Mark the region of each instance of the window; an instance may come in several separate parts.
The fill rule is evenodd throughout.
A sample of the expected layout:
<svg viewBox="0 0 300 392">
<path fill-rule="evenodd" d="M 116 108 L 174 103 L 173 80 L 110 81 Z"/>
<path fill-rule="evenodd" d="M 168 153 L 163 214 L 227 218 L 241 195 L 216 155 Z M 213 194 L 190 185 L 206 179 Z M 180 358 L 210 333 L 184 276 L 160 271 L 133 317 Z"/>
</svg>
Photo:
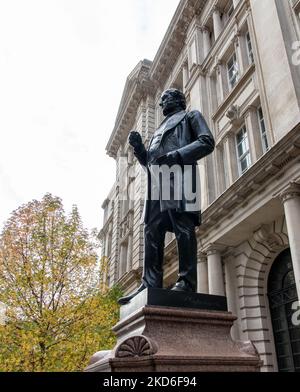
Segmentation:
<svg viewBox="0 0 300 392">
<path fill-rule="evenodd" d="M 232 0 L 230 0 L 224 9 L 224 11 L 222 15 L 222 19 L 225 27 L 226 24 L 230 19 L 233 14 L 234 10 L 234 6 Z"/>
<path fill-rule="evenodd" d="M 267 137 L 267 133 L 265 124 L 263 112 L 261 107 L 259 107 L 258 110 L 258 114 L 259 124 L 261 136 L 263 152 L 265 153 L 266 152 L 269 150 L 269 146 Z"/>
<path fill-rule="evenodd" d="M 129 201 L 128 190 L 126 193 L 126 198 L 120 201 L 121 203 L 121 219 L 125 218 L 125 217 L 127 214 L 129 210 Z"/>
<path fill-rule="evenodd" d="M 106 223 L 108 215 L 108 205 L 106 205 L 105 209 L 104 207 L 104 211 L 103 224 L 105 224 Z"/>
<path fill-rule="evenodd" d="M 209 37 L 211 45 L 212 47 L 215 41 L 215 35 L 213 31 L 209 33 Z"/>
<path fill-rule="evenodd" d="M 234 6 L 232 1 L 231 0 L 230 5 L 227 11 L 227 15 L 228 19 L 231 17 L 234 11 Z"/>
<path fill-rule="evenodd" d="M 247 49 L 248 53 L 249 63 L 252 64 L 254 63 L 254 57 L 252 45 L 250 35 L 248 31 L 246 35 Z"/>
<path fill-rule="evenodd" d="M 247 131 L 245 126 L 243 126 L 238 133 L 236 137 L 237 149 L 238 161 L 240 174 L 243 174 L 251 165 L 251 161 L 249 145 L 248 136 Z"/>
<path fill-rule="evenodd" d="M 236 84 L 239 78 L 239 70 L 237 61 L 236 54 L 234 53 L 227 63 L 228 76 L 229 86 L 231 90 Z"/>
<path fill-rule="evenodd" d="M 119 278 L 120 278 L 126 273 L 127 269 L 127 258 L 128 248 L 128 244 L 127 242 L 123 242 L 120 246 L 119 266 Z"/>
</svg>

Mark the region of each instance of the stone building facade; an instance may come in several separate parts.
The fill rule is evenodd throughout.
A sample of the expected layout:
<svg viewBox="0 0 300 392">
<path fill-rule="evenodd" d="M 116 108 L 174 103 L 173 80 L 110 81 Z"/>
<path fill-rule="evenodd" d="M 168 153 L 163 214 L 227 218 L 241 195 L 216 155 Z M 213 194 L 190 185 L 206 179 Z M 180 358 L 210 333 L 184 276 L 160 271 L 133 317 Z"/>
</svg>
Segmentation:
<svg viewBox="0 0 300 392">
<path fill-rule="evenodd" d="M 199 162 L 201 180 L 202 224 L 197 230 L 198 246 L 198 292 L 226 295 L 229 309 L 238 317 L 232 330 L 233 339 L 253 341 L 263 362 L 262 371 L 300 371 L 300 318 L 297 306 L 300 295 L 300 64 L 297 50 L 300 46 L 300 0 L 181 0 L 153 61 L 142 60 L 128 76 L 113 131 L 107 145 L 107 154 L 116 160 L 116 182 L 103 204 L 104 222 L 100 234 L 103 244 L 103 255 L 108 256 L 107 281 L 109 285 L 119 283 L 127 294 L 140 283 L 143 260 L 143 227 L 141 220 L 145 187 L 145 174 L 133 156 L 127 140 L 130 130 L 139 130 L 146 145 L 162 119 L 158 103 L 162 90 L 175 86 L 185 92 L 189 110 L 198 109 L 203 113 L 215 137 L 216 147 L 214 153 Z M 177 256 L 176 243 L 172 234 L 167 234 L 164 270 L 166 287 L 175 282 L 177 273 Z"/>
</svg>

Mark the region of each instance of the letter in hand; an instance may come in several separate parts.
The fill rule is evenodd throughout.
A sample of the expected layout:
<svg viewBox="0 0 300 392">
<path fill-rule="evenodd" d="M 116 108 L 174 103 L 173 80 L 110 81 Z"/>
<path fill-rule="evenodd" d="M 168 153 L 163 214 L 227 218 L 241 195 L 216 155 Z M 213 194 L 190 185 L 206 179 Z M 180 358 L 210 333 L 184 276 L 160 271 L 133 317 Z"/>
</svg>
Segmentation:
<svg viewBox="0 0 300 392">
<path fill-rule="evenodd" d="M 142 139 L 141 135 L 137 132 L 135 131 L 131 131 L 133 132 L 130 132 L 128 139 L 129 144 L 136 150 L 140 150 L 143 145 Z"/>
</svg>

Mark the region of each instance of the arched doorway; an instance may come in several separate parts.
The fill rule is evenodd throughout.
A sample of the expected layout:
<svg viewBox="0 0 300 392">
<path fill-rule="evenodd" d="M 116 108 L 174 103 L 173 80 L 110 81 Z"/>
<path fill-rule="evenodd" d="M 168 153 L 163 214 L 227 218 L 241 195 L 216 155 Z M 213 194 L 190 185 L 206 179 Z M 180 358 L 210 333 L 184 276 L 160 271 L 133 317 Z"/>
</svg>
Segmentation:
<svg viewBox="0 0 300 392">
<path fill-rule="evenodd" d="M 290 250 L 286 249 L 275 260 L 271 269 L 268 280 L 268 295 L 270 307 L 276 351 L 278 363 L 278 370 L 284 372 L 300 372 L 300 325 L 293 325 L 292 317 L 295 310 L 292 309 L 292 306 L 298 299 Z"/>
</svg>

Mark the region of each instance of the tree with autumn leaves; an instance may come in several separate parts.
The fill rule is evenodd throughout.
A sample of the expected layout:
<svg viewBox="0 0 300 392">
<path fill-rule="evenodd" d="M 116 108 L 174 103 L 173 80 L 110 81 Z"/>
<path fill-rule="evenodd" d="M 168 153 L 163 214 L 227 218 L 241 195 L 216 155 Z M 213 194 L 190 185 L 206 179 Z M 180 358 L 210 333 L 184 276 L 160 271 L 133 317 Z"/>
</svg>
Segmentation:
<svg viewBox="0 0 300 392">
<path fill-rule="evenodd" d="M 40 202 L 35 200 L 15 210 L 5 225 L 0 238 L 0 300 L 6 307 L 5 324 L 0 326 L 0 371 L 82 371 L 90 358 L 96 351 L 110 349 L 114 346 L 115 338 L 110 329 L 118 321 L 118 306 L 116 300 L 120 293 L 118 288 L 103 290 L 99 290 L 101 279 L 101 266 L 96 253 L 96 244 L 82 224 L 77 208 L 73 207 L 72 211 L 69 215 L 65 214 L 61 200 L 47 193 Z"/>
</svg>

